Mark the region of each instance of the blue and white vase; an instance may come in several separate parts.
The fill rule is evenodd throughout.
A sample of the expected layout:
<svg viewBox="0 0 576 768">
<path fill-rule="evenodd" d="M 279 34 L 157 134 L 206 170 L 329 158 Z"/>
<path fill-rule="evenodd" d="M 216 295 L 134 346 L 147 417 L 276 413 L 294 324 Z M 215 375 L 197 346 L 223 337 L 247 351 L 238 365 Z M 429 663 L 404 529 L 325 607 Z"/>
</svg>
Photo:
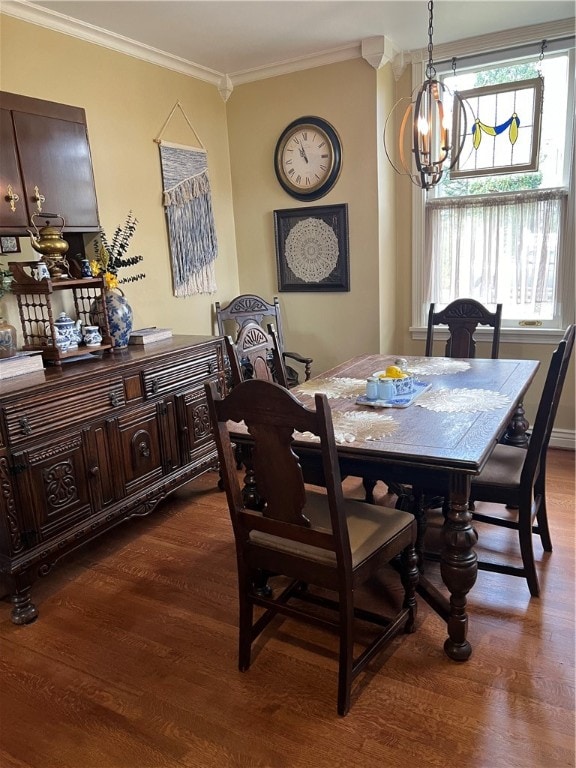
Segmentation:
<svg viewBox="0 0 576 768">
<path fill-rule="evenodd" d="M 105 302 L 110 334 L 113 340 L 115 349 L 127 347 L 133 326 L 133 311 L 120 288 L 105 291 Z"/>
</svg>

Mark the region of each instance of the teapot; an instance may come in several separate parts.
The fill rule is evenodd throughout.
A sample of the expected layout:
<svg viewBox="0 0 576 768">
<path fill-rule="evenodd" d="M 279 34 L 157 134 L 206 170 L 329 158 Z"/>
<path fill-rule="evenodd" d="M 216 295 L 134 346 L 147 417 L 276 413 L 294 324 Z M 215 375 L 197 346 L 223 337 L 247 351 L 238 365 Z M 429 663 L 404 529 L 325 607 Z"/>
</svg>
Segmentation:
<svg viewBox="0 0 576 768">
<path fill-rule="evenodd" d="M 26 230 L 30 235 L 32 248 L 44 256 L 64 256 L 69 248 L 69 244 L 62 236 L 65 223 L 65 219 L 57 214 L 44 213 L 43 216 L 46 220 L 46 226 L 42 227 L 39 230 L 34 220 L 40 214 L 33 214 L 31 220 L 35 233 L 31 229 Z M 49 218 L 56 218 L 61 219 L 61 226 L 50 226 Z"/>
<path fill-rule="evenodd" d="M 56 343 L 58 347 L 60 338 L 69 342 L 68 348 L 72 349 L 76 349 L 82 340 L 81 326 L 82 322 L 80 319 L 76 321 L 72 320 L 65 312 L 61 312 L 58 317 L 54 322 L 54 327 L 56 331 Z M 48 334 L 50 333 L 49 328 L 49 323 L 46 328 Z"/>
</svg>

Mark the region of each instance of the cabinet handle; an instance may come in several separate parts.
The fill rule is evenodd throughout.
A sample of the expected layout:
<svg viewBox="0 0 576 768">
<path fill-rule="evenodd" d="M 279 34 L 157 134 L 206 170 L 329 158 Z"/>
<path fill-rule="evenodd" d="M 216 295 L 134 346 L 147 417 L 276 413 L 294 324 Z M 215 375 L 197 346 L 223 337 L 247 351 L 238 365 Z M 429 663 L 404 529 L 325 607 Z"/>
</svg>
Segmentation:
<svg viewBox="0 0 576 768">
<path fill-rule="evenodd" d="M 142 457 L 148 458 L 150 455 L 150 450 L 148 446 L 145 442 L 141 442 L 138 447 L 139 452 Z"/>
<path fill-rule="evenodd" d="M 215 370 L 215 366 L 214 362 L 209 362 L 208 365 L 208 375 L 212 375 L 213 374 Z"/>
<path fill-rule="evenodd" d="M 36 202 L 37 208 L 39 213 L 42 212 L 42 203 L 44 203 L 46 199 L 45 198 L 40 192 L 38 186 L 34 186 L 34 194 L 33 198 Z"/>
<path fill-rule="evenodd" d="M 16 211 L 15 203 L 19 201 L 20 199 L 18 194 L 14 192 L 12 186 L 9 184 L 7 188 L 7 195 L 5 199 L 10 202 L 10 208 L 12 212 Z"/>
<path fill-rule="evenodd" d="M 99 466 L 95 465 L 89 468 L 88 472 L 91 477 L 94 477 L 98 475 L 100 470 L 99 471 Z"/>
<path fill-rule="evenodd" d="M 159 383 L 158 379 L 154 378 L 155 379 L 151 379 L 150 385 L 152 394 L 157 394 L 159 390 Z"/>
<path fill-rule="evenodd" d="M 19 423 L 21 430 L 21 434 L 26 435 L 30 435 L 32 432 L 32 428 L 29 421 L 28 417 L 26 416 L 19 419 Z"/>
<path fill-rule="evenodd" d="M 114 391 L 113 391 L 109 393 L 109 401 L 112 407 L 117 407 L 121 405 L 121 401 L 120 397 L 118 393 Z"/>
</svg>

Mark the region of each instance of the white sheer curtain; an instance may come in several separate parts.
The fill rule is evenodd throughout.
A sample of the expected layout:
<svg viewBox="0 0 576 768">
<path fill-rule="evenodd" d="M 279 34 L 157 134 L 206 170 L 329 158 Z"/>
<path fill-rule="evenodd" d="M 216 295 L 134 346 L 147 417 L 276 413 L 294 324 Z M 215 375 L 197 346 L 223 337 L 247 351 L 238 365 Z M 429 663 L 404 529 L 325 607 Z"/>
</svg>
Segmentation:
<svg viewBox="0 0 576 768">
<path fill-rule="evenodd" d="M 459 297 L 473 297 L 487 305 L 501 302 L 504 306 L 504 318 L 551 319 L 555 316 L 560 290 L 560 254 L 568 191 L 563 189 L 525 191 L 520 193 L 485 196 L 437 199 L 426 203 L 425 251 L 423 280 L 425 301 L 444 305 Z"/>
</svg>

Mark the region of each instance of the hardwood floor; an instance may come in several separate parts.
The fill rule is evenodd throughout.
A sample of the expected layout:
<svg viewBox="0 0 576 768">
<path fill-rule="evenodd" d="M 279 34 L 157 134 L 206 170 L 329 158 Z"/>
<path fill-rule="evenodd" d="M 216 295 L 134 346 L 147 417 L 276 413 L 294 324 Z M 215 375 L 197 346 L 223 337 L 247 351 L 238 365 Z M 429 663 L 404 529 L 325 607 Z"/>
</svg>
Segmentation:
<svg viewBox="0 0 576 768">
<path fill-rule="evenodd" d="M 234 546 L 224 494 L 216 489 L 217 476 L 212 473 L 182 489 L 149 518 L 127 523 L 65 561 L 33 589 L 41 617 L 32 625 L 17 628 L 9 620 L 9 602 L 0 602 L 0 767 L 5 768 L 421 768 L 450 765 L 471 768 L 569 768 L 574 765 L 574 453 L 550 450 L 548 494 L 554 552 L 546 557 L 535 543 L 543 596 L 531 599 L 525 580 L 481 571 L 469 599 L 471 658 L 467 663 L 452 662 L 443 654 L 444 624 L 421 599 L 416 633 L 398 637 L 357 686 L 349 716 L 336 716 L 336 639 L 331 634 L 287 620 L 263 635 L 248 673 L 237 672 L 237 602 Z M 517 553 L 515 532 L 480 525 L 479 553 Z M 345 489 L 361 497 L 361 481 L 349 478 Z"/>
</svg>

